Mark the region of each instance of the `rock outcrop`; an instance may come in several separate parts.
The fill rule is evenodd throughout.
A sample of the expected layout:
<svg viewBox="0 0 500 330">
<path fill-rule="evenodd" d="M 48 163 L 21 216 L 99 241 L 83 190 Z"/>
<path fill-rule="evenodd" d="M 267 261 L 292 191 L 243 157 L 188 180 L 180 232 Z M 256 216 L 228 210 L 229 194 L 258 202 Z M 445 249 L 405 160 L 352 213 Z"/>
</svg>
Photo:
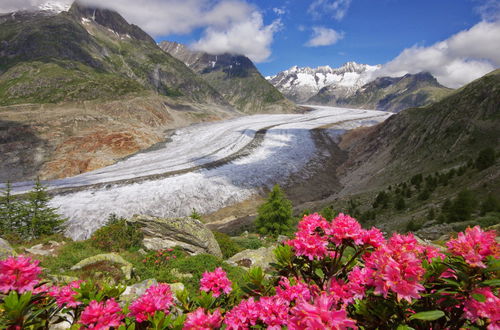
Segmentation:
<svg viewBox="0 0 500 330">
<path fill-rule="evenodd" d="M 1 238 L 0 239 L 0 259 L 4 259 L 10 256 L 12 256 L 16 255 L 15 251 L 14 250 L 7 241 Z"/>
<path fill-rule="evenodd" d="M 132 264 L 124 259 L 119 255 L 115 253 L 109 253 L 107 254 L 101 254 L 90 257 L 83 260 L 79 262 L 70 269 L 73 270 L 79 270 L 99 263 L 106 262 L 119 265 L 120 268 L 124 275 L 125 279 L 130 280 L 132 276 L 133 267 Z"/>
<path fill-rule="evenodd" d="M 142 215 L 134 217 L 127 221 L 138 224 L 144 234 L 143 245 L 147 248 L 153 250 L 157 250 L 179 246 L 191 254 L 197 254 L 206 253 L 221 257 L 222 255 L 220 248 L 212 232 L 200 221 L 189 217 L 183 218 L 161 218 Z"/>
<path fill-rule="evenodd" d="M 271 266 L 270 264 L 276 261 L 275 256 L 273 251 L 277 246 L 272 246 L 268 247 L 262 247 L 256 250 L 248 249 L 240 252 L 236 254 L 226 261 L 228 264 L 245 268 L 259 267 L 266 271 L 270 270 Z"/>
</svg>

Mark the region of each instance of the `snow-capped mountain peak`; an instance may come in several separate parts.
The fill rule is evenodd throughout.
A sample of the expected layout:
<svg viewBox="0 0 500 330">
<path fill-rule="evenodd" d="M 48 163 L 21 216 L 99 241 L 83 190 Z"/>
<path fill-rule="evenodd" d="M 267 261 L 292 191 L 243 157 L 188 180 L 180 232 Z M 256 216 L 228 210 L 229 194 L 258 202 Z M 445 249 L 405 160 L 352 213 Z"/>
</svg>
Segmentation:
<svg viewBox="0 0 500 330">
<path fill-rule="evenodd" d="M 37 9 L 41 11 L 48 11 L 50 12 L 57 13 L 70 10 L 71 5 L 72 1 L 61 1 L 49 0 L 39 4 Z"/>
<path fill-rule="evenodd" d="M 348 62 L 337 68 L 333 68 L 327 65 L 314 68 L 294 66 L 273 76 L 265 77 L 286 96 L 290 99 L 296 102 L 304 102 L 316 94 L 324 87 L 333 85 L 341 87 L 344 93 L 353 93 L 368 81 L 369 73 L 379 68 L 381 66 L 374 66 L 352 62 Z"/>
</svg>

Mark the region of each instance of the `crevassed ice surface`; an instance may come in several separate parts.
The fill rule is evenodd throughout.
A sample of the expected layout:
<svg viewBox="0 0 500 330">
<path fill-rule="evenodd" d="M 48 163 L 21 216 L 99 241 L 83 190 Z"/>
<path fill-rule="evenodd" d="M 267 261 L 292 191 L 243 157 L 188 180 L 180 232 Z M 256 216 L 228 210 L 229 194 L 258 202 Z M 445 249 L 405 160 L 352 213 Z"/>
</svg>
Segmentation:
<svg viewBox="0 0 500 330">
<path fill-rule="evenodd" d="M 333 124 L 332 132 L 340 132 L 360 126 L 372 125 L 386 119 L 390 114 L 386 112 L 314 106 L 317 110 L 305 114 L 257 115 L 213 123 L 199 124 L 177 130 L 168 144 L 157 150 L 138 154 L 114 165 L 73 177 L 47 182 L 49 188 L 72 187 L 130 179 L 153 174 L 160 174 L 181 169 L 188 169 L 230 156 L 250 143 L 259 129 L 268 128 L 262 143 L 248 155 L 237 159 L 215 168 L 194 170 L 184 174 L 134 183 L 120 183 L 101 188 L 88 188 L 75 192 L 54 196 L 50 206 L 58 207 L 61 214 L 69 218 L 67 230 L 67 235 L 74 239 L 85 239 L 94 231 L 104 224 L 110 213 L 126 217 L 136 214 L 145 214 L 162 217 L 188 216 L 194 208 L 201 213 L 208 213 L 247 199 L 263 187 L 283 182 L 292 174 L 300 171 L 315 155 L 316 149 L 310 131 L 315 128 Z M 20 192 L 30 188 L 28 183 L 15 184 L 15 191 Z"/>
</svg>

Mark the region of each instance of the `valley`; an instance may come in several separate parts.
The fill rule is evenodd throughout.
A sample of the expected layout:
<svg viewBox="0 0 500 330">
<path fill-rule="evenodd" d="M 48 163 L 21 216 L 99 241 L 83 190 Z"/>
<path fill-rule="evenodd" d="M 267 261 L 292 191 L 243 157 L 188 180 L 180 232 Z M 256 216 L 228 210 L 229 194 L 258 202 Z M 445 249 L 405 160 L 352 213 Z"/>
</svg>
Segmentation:
<svg viewBox="0 0 500 330">
<path fill-rule="evenodd" d="M 221 208 L 244 200 L 258 193 L 264 188 L 277 183 L 283 183 L 292 174 L 297 174 L 316 158 L 318 152 L 310 130 L 321 127 L 328 127 L 327 132 L 333 138 L 352 128 L 376 124 L 389 117 L 390 113 L 376 111 L 320 107 L 313 111 L 300 115 L 256 115 L 212 123 L 193 125 L 176 131 L 164 148 L 138 154 L 114 165 L 69 178 L 44 182 L 55 195 L 51 205 L 59 208 L 61 214 L 69 218 L 67 233 L 70 237 L 77 239 L 85 238 L 104 223 L 109 214 L 113 213 L 119 216 L 129 217 L 135 214 L 148 214 L 164 217 L 187 216 L 194 210 L 203 213 L 209 213 Z M 14 193 L 22 193 L 32 188 L 32 182 L 13 183 Z M 256 138 L 256 132 L 267 130 L 259 143 L 249 147 Z M 304 177 L 312 173 L 303 173 Z"/>
</svg>

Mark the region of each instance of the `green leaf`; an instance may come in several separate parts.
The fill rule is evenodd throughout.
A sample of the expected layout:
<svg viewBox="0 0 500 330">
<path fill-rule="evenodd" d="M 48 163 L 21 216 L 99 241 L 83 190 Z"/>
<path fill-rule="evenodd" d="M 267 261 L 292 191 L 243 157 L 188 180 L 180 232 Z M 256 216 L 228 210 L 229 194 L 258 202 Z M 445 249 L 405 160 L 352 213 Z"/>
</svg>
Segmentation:
<svg viewBox="0 0 500 330">
<path fill-rule="evenodd" d="M 483 294 L 475 293 L 471 295 L 473 296 L 472 297 L 479 302 L 484 302 L 486 301 L 486 297 Z"/>
<path fill-rule="evenodd" d="M 414 328 L 410 327 L 410 326 L 402 324 L 398 325 L 398 326 L 396 330 L 414 330 Z"/>
<path fill-rule="evenodd" d="M 323 271 L 321 270 L 323 269 L 318 268 L 316 269 L 315 270 L 315 274 L 322 279 L 323 279 L 325 275 Z"/>
<path fill-rule="evenodd" d="M 415 319 L 420 320 L 431 321 L 436 320 L 444 316 L 445 315 L 444 312 L 443 312 L 439 310 L 434 310 L 432 311 L 420 312 L 412 315 L 410 318 L 410 320 L 414 320 Z"/>
<path fill-rule="evenodd" d="M 490 280 L 486 280 L 481 283 L 482 285 L 496 287 L 500 286 L 500 279 L 492 279 Z"/>
</svg>

